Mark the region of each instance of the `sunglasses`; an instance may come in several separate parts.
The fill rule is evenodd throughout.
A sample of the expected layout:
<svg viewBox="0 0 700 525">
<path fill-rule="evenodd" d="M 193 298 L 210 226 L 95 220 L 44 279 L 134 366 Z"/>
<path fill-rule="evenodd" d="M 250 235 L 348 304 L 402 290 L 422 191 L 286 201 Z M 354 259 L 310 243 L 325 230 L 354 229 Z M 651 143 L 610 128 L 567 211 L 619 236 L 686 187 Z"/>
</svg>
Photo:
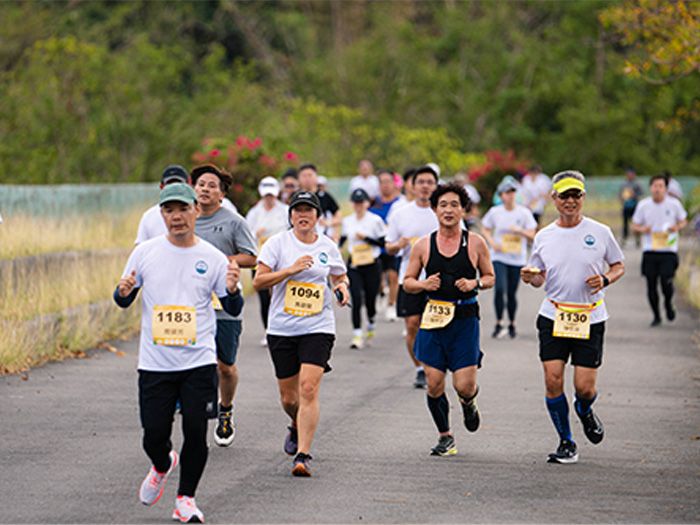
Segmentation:
<svg viewBox="0 0 700 525">
<path fill-rule="evenodd" d="M 569 198 L 573 198 L 575 200 L 579 200 L 583 197 L 584 193 L 580 191 L 567 191 L 561 194 L 557 194 L 557 198 L 560 200 L 565 201 L 569 199 Z"/>
</svg>

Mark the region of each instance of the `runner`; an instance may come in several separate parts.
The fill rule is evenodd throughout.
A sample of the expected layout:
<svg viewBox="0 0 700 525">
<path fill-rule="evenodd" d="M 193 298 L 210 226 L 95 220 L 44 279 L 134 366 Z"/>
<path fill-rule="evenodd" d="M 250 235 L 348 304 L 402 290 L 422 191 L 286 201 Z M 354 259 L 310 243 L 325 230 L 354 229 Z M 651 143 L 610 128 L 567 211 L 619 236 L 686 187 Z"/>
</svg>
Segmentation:
<svg viewBox="0 0 700 525">
<path fill-rule="evenodd" d="M 358 163 L 358 174 L 351 179 L 350 186 L 350 190 L 351 194 L 355 189 L 363 189 L 369 196 L 372 203 L 380 196 L 380 190 L 378 177 L 373 174 L 374 168 L 373 163 L 365 158 Z"/>
<path fill-rule="evenodd" d="M 257 204 L 251 208 L 246 217 L 250 229 L 255 235 L 258 247 L 258 252 L 267 239 L 273 235 L 288 229 L 288 206 L 277 199 L 280 189 L 279 184 L 274 177 L 264 177 L 258 185 L 258 191 L 261 197 Z M 261 316 L 264 328 L 267 329 L 268 316 L 270 301 L 270 293 L 268 289 L 258 291 Z M 260 345 L 267 346 L 267 339 L 263 337 Z"/>
<path fill-rule="evenodd" d="M 388 221 L 388 216 L 392 209 L 399 203 L 400 197 L 399 189 L 396 184 L 397 180 L 401 182 L 400 177 L 388 170 L 379 170 L 378 175 L 380 187 L 380 195 L 369 211 L 379 216 L 386 225 Z M 397 317 L 396 312 L 396 303 L 398 292 L 398 261 L 397 257 L 387 253 L 385 248 L 381 247 L 380 259 L 383 277 L 385 276 L 389 291 L 386 303 L 385 315 L 385 319 L 390 322 L 395 321 Z"/>
<path fill-rule="evenodd" d="M 298 174 L 300 189 L 312 192 L 317 196 L 321 205 L 322 212 L 321 217 L 317 222 L 317 231 L 332 238 L 337 242 L 339 236 L 336 229 L 341 225 L 342 218 L 338 204 L 331 194 L 325 191 L 321 192 L 318 187 L 318 173 L 315 165 L 308 163 L 300 166 Z"/>
<path fill-rule="evenodd" d="M 292 471 L 293 476 L 310 477 L 310 449 L 320 415 L 319 394 L 323 372 L 330 369 L 328 363 L 335 338 L 335 320 L 332 304 L 333 297 L 341 296 L 341 306 L 349 303 L 348 283 L 345 266 L 336 244 L 329 238 L 315 231 L 321 212 L 321 204 L 314 193 L 302 190 L 294 194 L 290 202 L 289 217 L 293 229 L 273 236 L 263 246 L 258 262 L 258 270 L 253 282 L 254 289 L 273 288 L 267 334 L 269 348 L 278 382 L 282 407 L 291 420 L 284 446 L 285 453 L 295 455 Z"/>
<path fill-rule="evenodd" d="M 280 199 L 283 204 L 288 204 L 292 194 L 294 194 L 299 188 L 298 173 L 295 168 L 288 168 L 283 175 L 281 179 L 282 187 L 280 194 Z"/>
<path fill-rule="evenodd" d="M 166 234 L 167 230 L 165 223 L 161 214 L 161 208 L 157 203 L 144 213 L 140 220 L 135 241 L 135 244 L 139 244 L 154 237 Z M 169 165 L 164 170 L 161 177 L 160 190 L 172 183 L 191 183 L 190 177 L 185 168 L 179 165 Z"/>
<path fill-rule="evenodd" d="M 643 190 L 637 179 L 636 172 L 631 168 L 625 169 L 625 180 L 621 186 L 619 192 L 618 197 L 622 206 L 623 227 L 622 238 L 622 245 L 626 245 L 629 234 L 629 224 L 635 211 L 637 205 L 643 194 Z M 639 234 L 635 233 L 636 247 L 640 246 Z"/>
<path fill-rule="evenodd" d="M 505 303 L 503 295 L 507 295 L 507 308 L 509 321 L 508 334 L 511 338 L 515 338 L 517 334 L 515 323 L 517 304 L 516 294 L 520 276 L 520 271 L 527 261 L 527 241 L 534 239 L 537 224 L 530 210 L 524 206 L 516 204 L 517 185 L 511 178 L 504 178 L 496 189 L 503 204 L 492 207 L 482 219 L 482 233 L 491 248 L 491 255 L 496 277 L 494 300 L 496 316 L 496 324 L 492 334 L 492 338 L 503 338 L 506 334 L 502 324 Z"/>
<path fill-rule="evenodd" d="M 542 171 L 541 165 L 534 165 L 526 172 L 521 181 L 521 189 L 525 204 L 531 211 L 537 223 L 539 224 L 545 208 L 546 203 L 552 187 L 550 179 Z"/>
<path fill-rule="evenodd" d="M 407 294 L 403 287 L 403 280 L 408 266 L 410 253 L 413 246 L 418 239 L 438 229 L 438 221 L 430 206 L 430 196 L 437 187 L 438 175 L 432 167 L 424 166 L 414 172 L 411 182 L 415 196 L 415 200 L 390 214 L 386 244 L 386 251 L 391 255 L 399 254 L 401 258 L 399 270 L 399 290 L 397 300 L 397 316 L 404 318 L 406 331 L 405 340 L 408 353 L 416 369 L 416 376 L 414 382 L 414 388 L 425 388 L 426 382 L 424 368 L 414 355 L 414 344 L 420 323 L 421 316 L 428 298 L 425 293 Z"/>
<path fill-rule="evenodd" d="M 679 200 L 668 195 L 668 178 L 664 175 L 655 175 L 650 180 L 650 190 L 651 196 L 644 199 L 639 203 L 632 218 L 632 227 L 634 231 L 643 234 L 642 274 L 646 277 L 648 301 L 653 314 L 652 327 L 662 324 L 659 306 L 658 283 L 661 283 L 667 320 L 672 322 L 677 316 L 672 302 L 674 291 L 673 280 L 679 263 L 678 256 L 679 232 L 687 223 L 687 214 Z"/>
<path fill-rule="evenodd" d="M 605 322 L 608 318 L 603 289 L 620 279 L 624 273 L 623 255 L 609 227 L 584 216 L 582 212 L 585 195 L 585 177 L 577 171 L 565 171 L 554 175 L 552 197 L 560 217 L 542 230 L 535 237 L 532 253 L 528 265 L 521 270 L 522 281 L 537 288 L 544 285 L 546 296 L 541 305 L 537 321 L 540 359 L 543 364 L 546 393 L 546 405 L 560 439 L 556 452 L 549 455 L 549 463 L 574 463 L 578 461 L 578 452 L 569 426 L 569 409 L 563 386 L 565 366 L 570 357 L 574 367 L 575 411 L 582 423 L 585 435 L 595 445 L 604 438 L 603 424 L 590 407 L 597 398 L 596 382 L 598 369 L 602 362 Z"/>
<path fill-rule="evenodd" d="M 381 249 L 385 244 L 386 226 L 379 216 L 368 212 L 370 198 L 364 190 L 358 188 L 352 192 L 351 199 L 355 213 L 343 219 L 341 236 L 339 246 L 343 246 L 345 240 L 349 240 L 349 247 L 350 257 L 348 261 L 348 273 L 352 303 L 353 338 L 350 346 L 354 349 L 361 349 L 364 345 L 361 317 L 361 313 L 363 302 L 366 308 L 368 320 L 366 338 L 368 342 L 375 336 L 376 301 L 381 279 L 381 264 L 379 260 Z"/>
<path fill-rule="evenodd" d="M 208 417 L 215 414 L 217 387 L 215 338 L 216 325 L 212 302 L 213 293 L 230 315 L 238 315 L 244 303 L 238 287 L 239 269 L 235 261 L 229 262 L 219 250 L 195 236 L 195 223 L 199 208 L 194 190 L 184 182 L 166 185 L 159 198 L 168 233 L 140 244 L 134 249 L 125 267 L 123 276 L 114 292 L 114 300 L 122 308 L 128 307 L 135 299 L 139 290 L 143 289 L 141 332 L 138 361 L 140 418 L 143 430 L 143 448 L 153 464 L 140 488 L 140 500 L 146 505 L 154 505 L 162 495 L 168 478 L 181 461 L 180 480 L 173 518 L 182 522 L 204 522 L 204 516 L 195 503 L 195 493 L 206 463 L 208 453 L 207 436 Z M 182 401 L 182 426 L 184 439 L 180 455 L 173 449 L 170 438 L 177 399 Z"/>
<path fill-rule="evenodd" d="M 439 434 L 438 444 L 430 450 L 432 455 L 447 456 L 457 454 L 454 437 L 450 431 L 449 418 L 449 404 L 445 391 L 446 370 L 452 371 L 453 386 L 460 400 L 465 425 L 468 431 L 475 432 L 478 428 L 480 421 L 476 398 L 478 392 L 477 373 L 483 355 L 480 349 L 478 290 L 492 287 L 495 280 L 487 245 L 480 235 L 461 229 L 462 217 L 470 203 L 465 190 L 458 184 L 440 185 L 430 196 L 430 205 L 439 223 L 439 229 L 418 241 L 411 253 L 403 284 L 405 291 L 411 294 L 426 294 L 429 300 L 424 311 L 415 344 L 415 355 L 424 366 L 427 379 L 427 403 Z M 427 278 L 418 279 L 423 270 Z"/>
<path fill-rule="evenodd" d="M 257 255 L 255 240 L 244 219 L 238 213 L 232 212 L 222 206 L 223 197 L 227 192 L 232 179 L 229 174 L 213 165 L 202 165 L 194 168 L 190 173 L 201 211 L 196 223 L 196 234 L 213 245 L 231 260 L 235 260 L 240 268 L 249 268 L 255 265 Z M 242 328 L 242 316 L 233 317 L 221 309 L 220 305 L 215 301 L 217 323 L 216 338 L 220 396 L 218 410 L 218 422 L 214 434 L 214 441 L 218 446 L 226 447 L 231 445 L 235 436 L 235 427 L 233 413 L 233 401 L 238 381 L 238 372 L 236 362 Z"/>
</svg>

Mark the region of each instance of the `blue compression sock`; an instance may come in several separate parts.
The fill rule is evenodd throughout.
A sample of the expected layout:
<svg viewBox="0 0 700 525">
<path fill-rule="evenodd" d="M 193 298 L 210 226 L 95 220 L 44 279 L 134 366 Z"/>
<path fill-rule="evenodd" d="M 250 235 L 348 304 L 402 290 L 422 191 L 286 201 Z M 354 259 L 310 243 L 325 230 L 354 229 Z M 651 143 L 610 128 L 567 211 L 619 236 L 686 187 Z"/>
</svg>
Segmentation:
<svg viewBox="0 0 700 525">
<path fill-rule="evenodd" d="M 597 393 L 591 399 L 581 398 L 577 393 L 574 405 L 576 412 L 580 415 L 584 415 L 588 414 L 590 410 L 592 405 L 595 401 L 597 397 Z"/>
<path fill-rule="evenodd" d="M 561 440 L 572 440 L 572 436 L 569 421 L 569 409 L 567 400 L 565 394 L 562 394 L 554 399 L 546 398 L 546 405 L 553 423 L 558 433 Z"/>
</svg>

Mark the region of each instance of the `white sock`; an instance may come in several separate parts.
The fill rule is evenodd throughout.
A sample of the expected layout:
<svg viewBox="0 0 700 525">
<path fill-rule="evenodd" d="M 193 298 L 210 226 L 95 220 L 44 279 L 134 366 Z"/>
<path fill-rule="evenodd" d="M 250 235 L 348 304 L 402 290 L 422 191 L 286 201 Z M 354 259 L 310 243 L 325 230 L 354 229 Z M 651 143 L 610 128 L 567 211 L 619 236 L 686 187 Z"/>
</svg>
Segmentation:
<svg viewBox="0 0 700 525">
<path fill-rule="evenodd" d="M 356 337 L 361 337 L 362 335 L 362 330 L 361 328 L 359 329 L 353 329 L 353 336 Z"/>
</svg>

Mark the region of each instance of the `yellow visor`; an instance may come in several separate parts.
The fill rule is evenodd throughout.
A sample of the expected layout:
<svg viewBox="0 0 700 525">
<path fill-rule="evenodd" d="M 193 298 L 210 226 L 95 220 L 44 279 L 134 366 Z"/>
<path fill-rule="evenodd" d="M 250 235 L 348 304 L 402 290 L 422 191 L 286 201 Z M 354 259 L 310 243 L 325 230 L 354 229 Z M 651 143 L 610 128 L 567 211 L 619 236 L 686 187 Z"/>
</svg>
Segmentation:
<svg viewBox="0 0 700 525">
<path fill-rule="evenodd" d="M 553 189 L 559 194 L 572 189 L 577 189 L 581 191 L 585 191 L 585 186 L 583 182 L 575 178 L 571 177 L 565 177 L 557 182 L 553 185 Z"/>
</svg>

